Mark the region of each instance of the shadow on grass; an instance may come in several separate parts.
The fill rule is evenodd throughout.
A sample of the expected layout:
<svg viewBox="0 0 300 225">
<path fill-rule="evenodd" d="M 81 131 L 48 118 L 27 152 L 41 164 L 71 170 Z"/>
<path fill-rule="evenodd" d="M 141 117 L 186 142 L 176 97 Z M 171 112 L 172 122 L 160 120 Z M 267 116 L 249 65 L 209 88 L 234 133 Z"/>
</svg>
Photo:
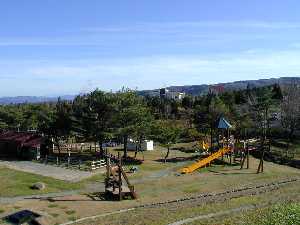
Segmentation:
<svg viewBox="0 0 300 225">
<path fill-rule="evenodd" d="M 198 156 L 192 156 L 188 157 L 179 157 L 169 158 L 165 160 L 164 158 L 155 160 L 153 161 L 160 162 L 166 162 L 175 163 L 180 162 L 191 161 L 201 158 Z"/>
<path fill-rule="evenodd" d="M 111 196 L 104 192 L 96 192 L 92 193 L 89 193 L 84 195 L 88 198 L 86 199 L 56 199 L 59 197 L 39 197 L 25 198 L 28 199 L 34 200 L 47 201 L 52 203 L 55 202 L 79 202 L 96 201 L 114 201 L 114 200 Z"/>
<path fill-rule="evenodd" d="M 286 157 L 283 155 L 270 151 L 266 151 L 264 155 L 264 160 L 267 161 L 275 163 L 280 165 L 284 165 L 292 167 L 299 169 L 300 169 L 300 160 L 296 159 L 293 159 Z M 253 151 L 251 155 L 255 158 L 260 159 L 261 155 L 261 152 L 259 151 L 255 151 L 254 153 Z"/>
</svg>

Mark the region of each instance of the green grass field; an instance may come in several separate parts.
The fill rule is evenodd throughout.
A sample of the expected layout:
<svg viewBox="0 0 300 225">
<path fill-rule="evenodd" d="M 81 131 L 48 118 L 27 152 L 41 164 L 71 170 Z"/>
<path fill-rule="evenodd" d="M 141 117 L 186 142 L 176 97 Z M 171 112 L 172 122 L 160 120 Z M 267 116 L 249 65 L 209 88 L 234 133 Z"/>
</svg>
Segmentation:
<svg viewBox="0 0 300 225">
<path fill-rule="evenodd" d="M 78 189 L 82 187 L 82 183 L 74 183 L 66 182 L 47 177 L 42 176 L 24 172 L 22 172 L 2 167 L 0 170 L 0 175 L 1 179 L 0 186 L 0 197 L 11 197 L 27 195 L 40 194 L 48 193 L 53 192 L 59 192 L 69 190 L 73 190 Z M 46 189 L 42 190 L 33 190 L 30 188 L 32 184 L 37 182 L 42 182 L 46 184 Z"/>
</svg>

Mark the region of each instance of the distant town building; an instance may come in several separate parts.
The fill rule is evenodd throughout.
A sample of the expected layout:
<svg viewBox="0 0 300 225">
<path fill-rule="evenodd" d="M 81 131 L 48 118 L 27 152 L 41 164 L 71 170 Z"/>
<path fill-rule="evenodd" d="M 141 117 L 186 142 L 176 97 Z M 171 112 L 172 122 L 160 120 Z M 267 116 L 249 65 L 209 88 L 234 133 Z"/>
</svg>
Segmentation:
<svg viewBox="0 0 300 225">
<path fill-rule="evenodd" d="M 141 144 L 141 150 L 144 151 L 150 151 L 154 150 L 154 142 L 151 140 L 143 140 Z M 136 150 L 138 146 L 138 143 L 132 139 L 129 139 L 127 143 L 127 149 L 130 150 Z"/>
<path fill-rule="evenodd" d="M 181 100 L 185 97 L 185 93 L 181 92 L 171 91 L 165 88 L 161 88 L 159 93 L 161 98 L 171 99 L 176 100 Z"/>
<path fill-rule="evenodd" d="M 220 94 L 224 92 L 225 90 L 224 86 L 222 85 L 212 85 L 210 86 L 209 87 L 209 92 L 215 94 Z"/>
</svg>

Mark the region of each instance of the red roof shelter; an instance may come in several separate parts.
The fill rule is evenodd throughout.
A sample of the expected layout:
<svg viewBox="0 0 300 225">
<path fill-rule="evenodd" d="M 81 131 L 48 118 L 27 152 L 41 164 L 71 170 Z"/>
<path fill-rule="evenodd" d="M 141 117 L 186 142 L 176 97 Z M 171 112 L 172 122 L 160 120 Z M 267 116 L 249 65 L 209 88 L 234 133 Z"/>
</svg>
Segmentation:
<svg viewBox="0 0 300 225">
<path fill-rule="evenodd" d="M 33 151 L 33 150 L 38 151 L 40 150 L 40 147 L 43 142 L 43 137 L 37 134 L 28 132 L 19 132 L 9 131 L 1 134 L 0 135 L 0 154 L 3 155 L 7 155 L 15 157 L 32 155 Z M 34 154 L 37 153 L 36 151 Z M 39 151 L 38 154 L 39 156 Z"/>
</svg>

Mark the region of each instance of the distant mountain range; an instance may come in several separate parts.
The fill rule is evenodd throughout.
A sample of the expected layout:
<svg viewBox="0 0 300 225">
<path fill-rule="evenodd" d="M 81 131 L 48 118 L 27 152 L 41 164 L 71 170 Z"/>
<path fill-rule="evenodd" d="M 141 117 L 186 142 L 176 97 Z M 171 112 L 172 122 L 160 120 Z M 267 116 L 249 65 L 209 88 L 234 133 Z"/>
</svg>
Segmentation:
<svg viewBox="0 0 300 225">
<path fill-rule="evenodd" d="M 31 103 L 35 103 L 52 102 L 56 102 L 58 99 L 58 97 L 54 97 L 38 96 L 18 96 L 14 97 L 0 97 L 0 105 L 14 104 Z M 65 96 L 61 96 L 59 97 L 63 100 L 73 100 L 75 96 L 73 95 L 63 95 Z"/>
<path fill-rule="evenodd" d="M 282 85 L 286 85 L 290 84 L 294 82 L 300 85 L 300 77 L 282 77 L 280 78 L 263 79 L 255 80 L 236 81 L 234 82 L 221 83 L 210 85 L 205 84 L 199 85 L 194 85 L 174 86 L 165 87 L 170 91 L 179 92 L 183 92 L 190 95 L 194 96 L 201 95 L 208 93 L 210 87 L 214 86 L 215 88 L 219 88 L 225 90 L 225 91 L 236 90 L 241 90 L 245 89 L 249 86 L 251 88 L 268 86 L 276 84 Z M 153 93 L 158 91 L 160 89 L 155 89 L 157 90 L 148 90 L 140 91 L 139 93 L 144 96 L 148 95 L 152 95 Z"/>
<path fill-rule="evenodd" d="M 256 87 L 260 87 L 267 86 L 275 84 L 286 85 L 295 82 L 300 85 L 300 77 L 283 77 L 281 78 L 262 79 L 256 80 L 236 81 L 234 82 L 222 83 L 211 85 L 204 84 L 198 85 L 171 86 L 166 88 L 170 90 L 170 91 L 181 92 L 194 96 L 206 94 L 211 86 L 220 87 L 225 90 L 239 90 L 246 89 L 249 85 L 251 88 Z M 19 96 L 15 97 L 0 97 L 0 105 L 9 104 L 33 103 L 52 102 L 57 102 L 58 97 L 33 96 L 32 96 Z M 138 93 L 143 96 L 150 95 L 159 90 L 158 88 L 154 90 L 147 90 L 139 91 Z M 60 96 L 62 100 L 73 100 L 76 95 L 63 95 L 65 96 Z"/>
</svg>

